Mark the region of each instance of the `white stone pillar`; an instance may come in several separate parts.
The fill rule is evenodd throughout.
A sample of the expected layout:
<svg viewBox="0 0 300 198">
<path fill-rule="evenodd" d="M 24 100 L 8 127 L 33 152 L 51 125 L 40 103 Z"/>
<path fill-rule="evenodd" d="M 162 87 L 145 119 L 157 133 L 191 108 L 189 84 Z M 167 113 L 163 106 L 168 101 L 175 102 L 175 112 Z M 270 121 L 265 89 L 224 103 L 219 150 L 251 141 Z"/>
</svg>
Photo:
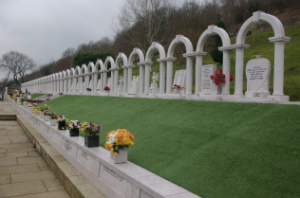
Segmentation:
<svg viewBox="0 0 300 198">
<path fill-rule="evenodd" d="M 77 77 L 74 77 L 73 80 L 73 85 L 72 89 L 73 91 L 71 92 L 76 93 L 77 79 Z"/>
<path fill-rule="evenodd" d="M 67 92 L 70 93 L 71 93 L 71 92 L 72 78 L 70 76 L 68 79 L 68 88 Z"/>
<path fill-rule="evenodd" d="M 225 84 L 223 84 L 222 89 L 222 94 L 220 95 L 230 95 L 230 52 L 229 50 L 225 50 L 221 52 L 223 52 L 223 74 L 225 74 Z"/>
<path fill-rule="evenodd" d="M 128 65 L 128 80 L 127 93 L 129 91 L 129 87 L 132 80 L 132 68 L 135 66 L 133 65 Z"/>
<path fill-rule="evenodd" d="M 123 67 L 123 93 L 127 93 L 128 89 L 127 89 L 129 84 L 128 81 L 128 71 L 127 66 L 123 66 L 122 69 Z"/>
<path fill-rule="evenodd" d="M 159 73 L 160 72 L 159 87 L 159 92 L 160 94 L 164 94 L 165 92 L 165 61 L 161 60 L 157 60 L 159 63 L 160 61 L 160 69 Z"/>
<path fill-rule="evenodd" d="M 187 66 L 186 75 L 186 90 L 185 94 L 187 95 L 191 95 L 192 94 L 192 90 L 193 76 L 193 64 L 192 57 L 186 57 L 187 61 L 187 63 L 186 68 Z"/>
<path fill-rule="evenodd" d="M 63 91 L 65 93 L 67 93 L 67 79 L 65 77 L 64 81 L 64 85 L 63 83 L 64 86 Z"/>
<path fill-rule="evenodd" d="M 145 95 L 149 95 L 149 91 L 150 75 L 150 67 L 152 64 L 152 62 L 145 62 L 145 82 L 144 91 Z"/>
<path fill-rule="evenodd" d="M 101 75 L 101 81 L 102 79 L 101 88 L 101 92 L 105 91 L 104 90 L 105 85 L 106 87 L 107 79 L 107 74 L 108 70 L 104 70 L 102 74 Z"/>
<path fill-rule="evenodd" d="M 97 88 L 98 78 L 98 74 L 96 71 L 93 75 L 93 88 L 92 92 L 95 93 L 97 93 Z"/>
<path fill-rule="evenodd" d="M 139 84 L 139 94 L 143 94 L 144 92 L 144 64 L 138 63 L 139 67 L 139 75 L 140 79 Z"/>
<path fill-rule="evenodd" d="M 196 64 L 195 79 L 195 94 L 199 94 L 201 86 L 201 69 L 203 62 L 203 57 L 202 55 L 198 55 L 197 57 L 196 55 Z"/>
<path fill-rule="evenodd" d="M 115 68 L 115 73 L 114 86 L 114 93 L 117 93 L 118 80 L 119 76 L 119 69 L 117 68 Z"/>
<path fill-rule="evenodd" d="M 114 93 L 114 89 L 115 79 L 114 81 L 115 77 L 115 72 L 113 71 L 116 71 L 112 68 L 108 69 L 111 71 L 111 85 L 110 89 L 111 93 Z"/>
<path fill-rule="evenodd" d="M 60 80 L 60 92 L 61 92 L 65 91 L 63 89 L 63 80 Z"/>
<path fill-rule="evenodd" d="M 236 55 L 235 72 L 235 90 L 234 95 L 241 96 L 243 96 L 243 77 L 244 59 L 244 48 L 237 48 L 236 51 Z M 227 76 L 226 78 L 228 79 Z"/>
<path fill-rule="evenodd" d="M 274 79 L 273 94 L 271 95 L 278 96 L 283 96 L 284 94 L 283 90 L 284 88 L 284 50 L 285 42 L 274 42 L 275 47 L 274 64 Z"/>
<path fill-rule="evenodd" d="M 172 86 L 173 86 L 172 82 L 173 78 L 172 80 L 173 76 L 173 61 L 176 60 L 176 59 L 172 57 L 168 57 L 167 64 L 167 79 L 166 92 L 167 94 L 171 94 L 172 92 Z"/>
</svg>

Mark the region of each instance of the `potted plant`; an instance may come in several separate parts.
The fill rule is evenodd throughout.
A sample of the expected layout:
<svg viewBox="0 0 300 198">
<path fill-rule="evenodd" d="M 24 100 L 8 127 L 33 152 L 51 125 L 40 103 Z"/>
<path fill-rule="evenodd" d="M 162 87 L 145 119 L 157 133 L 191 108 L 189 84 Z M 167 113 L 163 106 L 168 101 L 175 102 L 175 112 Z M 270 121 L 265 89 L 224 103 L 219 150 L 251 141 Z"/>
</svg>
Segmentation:
<svg viewBox="0 0 300 198">
<path fill-rule="evenodd" d="M 80 122 L 81 121 L 76 120 L 72 120 L 68 121 L 67 119 L 67 128 L 69 129 L 69 133 L 71 137 L 74 137 L 79 136 Z"/>
<path fill-rule="evenodd" d="M 54 112 L 53 112 L 49 114 L 48 115 L 50 119 L 50 125 L 52 126 L 56 126 L 56 122 L 57 114 Z"/>
<path fill-rule="evenodd" d="M 135 136 L 125 129 L 119 129 L 115 131 L 110 131 L 107 135 L 106 139 L 105 148 L 110 149 L 111 153 L 111 160 L 115 163 L 123 163 L 127 162 L 127 150 L 129 147 L 134 145 L 134 142 Z"/>
<path fill-rule="evenodd" d="M 64 116 L 62 115 L 58 116 L 57 115 L 56 119 L 58 123 L 58 130 L 65 130 L 66 128 L 66 120 Z"/>
<path fill-rule="evenodd" d="M 102 128 L 100 125 L 97 125 L 91 122 L 83 122 L 81 125 L 81 130 L 85 135 L 85 146 L 89 148 L 92 147 L 99 147 L 99 133 L 101 132 Z"/>
</svg>

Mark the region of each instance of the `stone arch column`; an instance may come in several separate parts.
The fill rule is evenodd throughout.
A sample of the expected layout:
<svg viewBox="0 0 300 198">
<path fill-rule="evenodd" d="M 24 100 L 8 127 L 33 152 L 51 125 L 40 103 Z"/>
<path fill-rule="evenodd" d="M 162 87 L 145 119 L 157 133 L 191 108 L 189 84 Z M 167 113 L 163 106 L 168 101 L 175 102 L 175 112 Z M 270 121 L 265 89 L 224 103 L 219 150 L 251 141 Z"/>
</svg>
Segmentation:
<svg viewBox="0 0 300 198">
<path fill-rule="evenodd" d="M 102 70 L 101 75 L 101 81 L 102 79 L 101 88 L 101 92 L 104 92 L 104 87 L 106 86 L 107 80 L 107 72 L 110 71 L 106 68 L 108 68 L 108 63 L 112 64 L 111 65 L 110 72 L 111 70 L 111 83 L 112 83 L 110 88 L 111 90 L 111 92 L 113 92 L 114 82 L 114 70 L 113 70 L 115 67 L 115 63 L 112 57 L 110 56 L 108 56 L 105 61 L 103 66 L 103 70 L 101 69 Z"/>
<path fill-rule="evenodd" d="M 193 47 L 191 41 L 187 38 L 181 35 L 177 35 L 176 37 L 171 43 L 168 49 L 167 58 L 167 94 L 171 94 L 172 90 L 173 67 L 173 61 L 177 60 L 173 57 L 174 51 L 176 47 L 179 43 L 183 43 L 185 46 L 186 50 L 186 54 L 189 54 L 193 52 Z M 193 64 L 192 57 L 188 56 L 185 56 L 187 60 L 186 65 L 186 85 L 185 90 L 186 90 L 185 94 L 187 95 L 191 95 L 192 93 L 193 68 Z"/>
<path fill-rule="evenodd" d="M 166 59 L 166 54 L 163 46 L 160 44 L 154 41 L 147 51 L 146 56 L 146 60 L 147 62 L 151 62 L 151 58 L 154 52 L 156 51 L 160 52 L 159 53 L 160 58 L 156 60 L 160 63 L 160 67 L 159 71 L 160 75 L 159 84 L 159 92 L 160 94 L 164 94 L 165 92 L 165 64 L 167 60 Z"/>
<path fill-rule="evenodd" d="M 227 80 L 226 81 L 222 88 L 222 95 L 230 95 L 230 83 L 229 79 L 230 75 L 230 60 L 231 42 L 229 36 L 225 30 L 214 25 L 211 25 L 202 33 L 197 43 L 196 50 L 197 51 L 193 54 L 197 57 L 196 60 L 196 72 L 197 76 L 196 77 L 196 81 L 199 83 L 195 86 L 198 94 L 201 86 L 201 75 L 200 73 L 202 65 L 202 56 L 207 54 L 203 51 L 204 44 L 210 35 L 217 34 L 221 37 L 223 45 L 222 47 L 219 47 L 219 50 L 223 52 L 223 73 L 224 73 Z"/>
<path fill-rule="evenodd" d="M 143 94 L 144 92 L 144 81 L 145 67 L 145 63 L 138 63 L 139 69 L 140 82 L 139 83 L 139 94 Z"/>
<path fill-rule="evenodd" d="M 285 43 L 290 41 L 290 38 L 285 36 L 284 28 L 282 24 L 278 18 L 269 14 L 265 13 L 261 11 L 253 12 L 253 16 L 251 17 L 243 24 L 238 33 L 236 43 L 234 46 L 236 50 L 236 70 L 235 91 L 235 95 L 243 95 L 243 86 L 240 85 L 243 84 L 243 78 L 244 56 L 244 49 L 249 47 L 249 45 L 245 44 L 245 39 L 247 32 L 252 25 L 260 21 L 264 21 L 269 23 L 272 27 L 274 31 L 274 37 L 270 37 L 269 41 L 274 43 L 275 48 L 274 61 L 274 91 L 272 96 L 268 96 L 277 100 L 288 100 L 289 96 L 284 96 L 283 90 L 284 80 L 284 47 Z"/>
<path fill-rule="evenodd" d="M 127 80 L 127 67 L 128 63 L 126 55 L 123 53 L 119 53 L 116 59 L 115 64 L 115 69 L 114 67 L 115 71 L 114 88 L 114 93 L 118 93 L 116 92 L 117 90 L 118 83 L 119 69 L 120 71 L 119 64 L 121 59 L 123 60 L 123 64 L 124 64 L 122 68 L 124 68 L 124 74 L 123 72 L 124 77 L 123 78 L 124 88 L 123 92 L 126 93 L 125 90 L 126 92 Z M 125 74 L 126 72 L 126 76 Z"/>
<path fill-rule="evenodd" d="M 139 64 L 143 64 L 144 62 L 144 55 L 142 51 L 138 48 L 134 48 L 129 57 L 128 70 L 128 85 L 127 90 L 129 90 L 129 84 L 131 83 L 132 79 L 132 68 L 135 67 L 133 63 L 134 55 L 138 55 L 139 59 L 138 65 Z M 141 79 L 139 83 L 141 84 Z"/>
</svg>

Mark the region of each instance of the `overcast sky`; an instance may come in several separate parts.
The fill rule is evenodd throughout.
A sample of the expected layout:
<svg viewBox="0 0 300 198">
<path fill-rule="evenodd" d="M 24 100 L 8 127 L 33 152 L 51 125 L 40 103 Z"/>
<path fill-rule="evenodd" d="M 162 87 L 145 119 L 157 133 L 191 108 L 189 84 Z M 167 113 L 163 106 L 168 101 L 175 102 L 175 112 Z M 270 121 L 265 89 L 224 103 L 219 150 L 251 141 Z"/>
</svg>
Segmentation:
<svg viewBox="0 0 300 198">
<path fill-rule="evenodd" d="M 118 12 L 126 0 L 0 0 L 0 59 L 2 55 L 11 51 L 17 51 L 27 55 L 31 58 L 40 66 L 48 63 L 52 60 L 57 60 L 61 58 L 63 52 L 69 47 L 77 48 L 78 44 L 87 43 L 90 41 L 97 41 L 106 36 L 112 38 L 113 34 L 111 22 L 117 21 Z M 0 80 L 8 75 L 6 71 L 0 70 Z M 181 5 L 185 0 L 169 0 L 176 1 L 176 5 Z"/>
</svg>

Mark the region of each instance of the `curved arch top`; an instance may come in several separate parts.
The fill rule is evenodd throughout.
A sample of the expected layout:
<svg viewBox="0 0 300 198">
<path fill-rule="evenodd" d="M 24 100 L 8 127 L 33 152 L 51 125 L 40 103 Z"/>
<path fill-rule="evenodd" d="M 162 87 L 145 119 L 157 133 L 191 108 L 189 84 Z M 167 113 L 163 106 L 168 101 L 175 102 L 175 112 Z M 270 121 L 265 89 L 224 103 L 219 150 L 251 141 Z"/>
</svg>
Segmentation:
<svg viewBox="0 0 300 198">
<path fill-rule="evenodd" d="M 96 70 L 97 72 L 104 69 L 104 65 L 101 59 L 98 59 L 94 67 L 95 68 L 95 72 Z M 100 66 L 100 70 L 99 71 L 98 66 Z"/>
<path fill-rule="evenodd" d="M 201 35 L 197 43 L 196 50 L 197 51 L 203 51 L 204 44 L 208 37 L 214 34 L 218 34 L 221 38 L 223 46 L 224 47 L 229 47 L 231 44 L 230 38 L 227 32 L 223 29 L 217 26 L 213 25 L 209 26 L 208 27 Z"/>
<path fill-rule="evenodd" d="M 135 54 L 137 54 L 139 57 L 139 61 L 140 63 L 144 62 L 144 55 L 142 51 L 138 48 L 134 48 L 129 57 L 129 64 L 132 65 L 133 65 L 133 59 Z"/>
<path fill-rule="evenodd" d="M 75 75 L 79 75 L 83 74 L 81 72 L 81 70 L 79 66 L 76 66 L 75 71 Z M 77 74 L 76 73 L 77 71 Z"/>
<path fill-rule="evenodd" d="M 157 42 L 153 42 L 151 46 L 148 49 L 146 55 L 146 60 L 147 62 L 151 61 L 151 57 L 154 51 L 157 50 L 159 52 L 160 58 L 161 59 L 166 57 L 166 54 L 164 48 L 161 44 Z"/>
<path fill-rule="evenodd" d="M 83 74 L 87 74 L 88 72 L 87 66 L 84 64 L 83 64 L 80 69 L 82 75 Z"/>
<path fill-rule="evenodd" d="M 237 44 L 244 44 L 246 36 L 247 33 L 250 27 L 255 23 L 262 21 L 268 22 L 272 27 L 274 32 L 274 36 L 277 37 L 285 37 L 285 32 L 284 28 L 282 24 L 278 18 L 272 15 L 265 13 L 262 11 L 256 11 L 258 12 L 254 12 L 252 17 L 251 17 L 246 21 L 244 23 L 240 29 L 237 35 L 236 45 Z"/>
<path fill-rule="evenodd" d="M 127 64 L 127 58 L 125 54 L 123 53 L 119 53 L 116 59 L 115 64 L 115 68 L 119 68 L 119 64 L 121 59 L 123 60 L 123 63 L 125 67 Z"/>
<path fill-rule="evenodd" d="M 87 67 L 87 73 L 91 73 L 94 72 L 95 72 L 95 67 L 93 62 L 89 62 L 88 66 Z M 90 72 L 90 69 L 92 69 L 92 71 Z"/>
<path fill-rule="evenodd" d="M 107 56 L 109 57 L 106 57 L 106 59 L 104 63 L 104 67 L 105 65 L 104 69 L 107 70 L 108 63 L 112 64 L 111 65 L 111 68 L 115 68 L 115 64 L 114 60 L 111 56 Z"/>
<path fill-rule="evenodd" d="M 192 53 L 193 51 L 193 47 L 191 42 L 188 38 L 183 36 L 184 35 L 177 35 L 175 38 L 170 44 L 169 49 L 168 47 L 167 57 L 173 57 L 174 51 L 176 47 L 179 43 L 183 43 L 184 44 L 186 49 L 186 53 Z"/>
</svg>

